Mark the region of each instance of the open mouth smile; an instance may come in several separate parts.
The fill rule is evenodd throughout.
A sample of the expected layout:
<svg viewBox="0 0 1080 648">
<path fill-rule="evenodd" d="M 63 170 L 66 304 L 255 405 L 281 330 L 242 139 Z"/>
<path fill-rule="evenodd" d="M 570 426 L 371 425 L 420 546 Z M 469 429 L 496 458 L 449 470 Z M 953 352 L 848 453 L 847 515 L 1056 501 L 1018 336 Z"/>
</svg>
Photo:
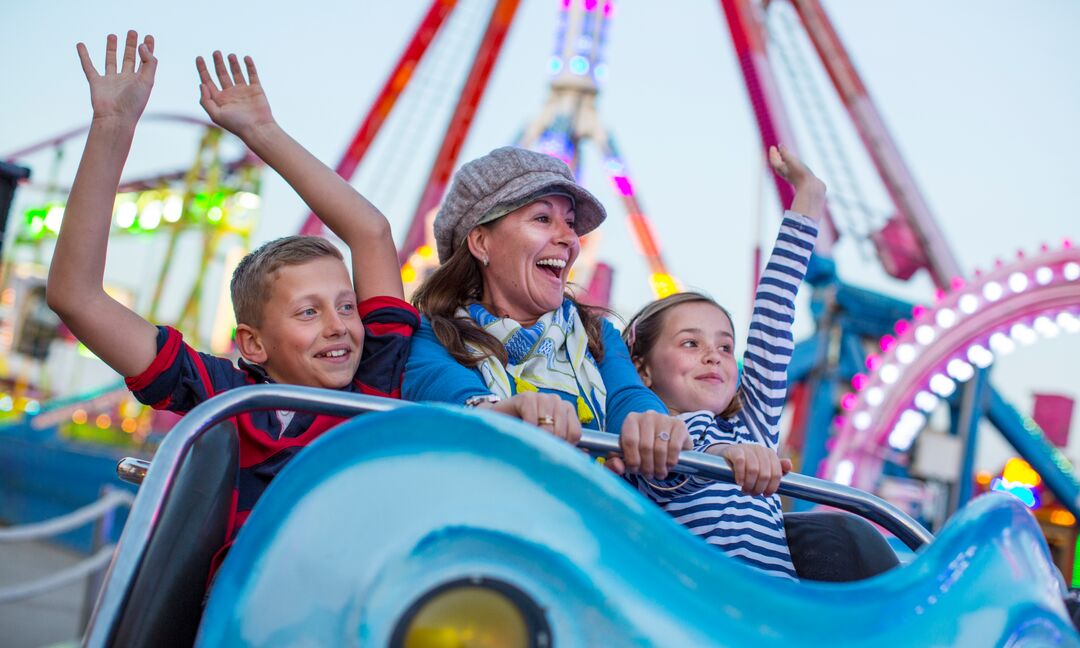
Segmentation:
<svg viewBox="0 0 1080 648">
<path fill-rule="evenodd" d="M 550 258 L 542 259 L 536 262 L 536 266 L 548 272 L 560 280 L 567 263 L 566 259 Z"/>
</svg>

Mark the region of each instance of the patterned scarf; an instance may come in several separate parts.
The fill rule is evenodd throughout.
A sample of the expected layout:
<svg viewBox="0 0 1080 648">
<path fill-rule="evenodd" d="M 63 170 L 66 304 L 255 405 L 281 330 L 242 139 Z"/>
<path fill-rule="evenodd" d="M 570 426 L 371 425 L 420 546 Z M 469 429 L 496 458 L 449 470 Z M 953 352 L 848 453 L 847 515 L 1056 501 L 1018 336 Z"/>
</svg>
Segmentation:
<svg viewBox="0 0 1080 648">
<path fill-rule="evenodd" d="M 487 355 L 479 367 L 485 383 L 492 393 L 505 399 L 524 391 L 537 391 L 541 388 L 576 395 L 578 415 L 583 424 L 596 423 L 597 428 L 603 430 L 606 404 L 606 389 L 595 360 L 588 349 L 588 337 L 575 305 L 566 298 L 559 308 L 542 316 L 532 327 L 525 328 L 512 319 L 495 317 L 480 304 L 470 304 L 467 309 L 458 309 L 457 316 L 472 319 L 504 345 L 509 355 L 508 365 L 504 368 L 497 358 Z M 471 348 L 475 353 L 482 354 L 482 350 Z"/>
</svg>

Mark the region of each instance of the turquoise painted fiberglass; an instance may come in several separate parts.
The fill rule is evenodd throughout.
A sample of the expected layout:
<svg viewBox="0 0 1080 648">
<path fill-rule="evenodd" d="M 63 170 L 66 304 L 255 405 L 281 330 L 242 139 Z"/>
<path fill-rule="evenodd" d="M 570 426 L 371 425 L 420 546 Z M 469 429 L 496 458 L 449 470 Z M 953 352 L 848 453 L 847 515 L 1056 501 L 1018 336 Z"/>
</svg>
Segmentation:
<svg viewBox="0 0 1080 648">
<path fill-rule="evenodd" d="M 792 583 L 759 573 L 693 537 L 645 499 L 576 449 L 506 417 L 419 404 L 390 412 L 366 414 L 326 434 L 296 458 L 272 484 L 244 528 L 217 577 L 197 640 L 200 646 L 385 646 L 404 611 L 425 592 L 443 583 L 476 575 L 509 582 L 532 597 L 546 613 L 554 646 L 1078 646 L 1080 639 L 1068 621 L 1061 598 L 1063 585 L 1033 518 L 1018 502 L 1004 495 L 984 496 L 956 515 L 936 540 L 907 565 L 870 580 L 851 584 Z"/>
</svg>

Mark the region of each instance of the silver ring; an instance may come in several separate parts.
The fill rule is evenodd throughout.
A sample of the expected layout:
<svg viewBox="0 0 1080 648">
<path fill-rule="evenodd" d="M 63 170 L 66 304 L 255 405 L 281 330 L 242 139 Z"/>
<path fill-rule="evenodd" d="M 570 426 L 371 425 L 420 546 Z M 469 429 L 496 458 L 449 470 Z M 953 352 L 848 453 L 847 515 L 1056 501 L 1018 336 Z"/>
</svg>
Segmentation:
<svg viewBox="0 0 1080 648">
<path fill-rule="evenodd" d="M 553 426 L 555 422 L 555 417 L 548 415 L 538 417 L 538 425 L 543 426 Z"/>
<path fill-rule="evenodd" d="M 670 434 L 666 431 L 661 431 L 657 436 L 658 439 L 666 442 L 670 440 Z"/>
</svg>

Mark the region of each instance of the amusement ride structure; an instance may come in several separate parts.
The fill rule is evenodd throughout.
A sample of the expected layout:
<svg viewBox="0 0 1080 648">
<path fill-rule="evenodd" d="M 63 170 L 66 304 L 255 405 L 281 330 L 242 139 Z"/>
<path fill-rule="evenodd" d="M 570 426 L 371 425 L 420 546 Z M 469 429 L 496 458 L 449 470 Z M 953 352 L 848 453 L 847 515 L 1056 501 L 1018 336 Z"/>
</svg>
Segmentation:
<svg viewBox="0 0 1080 648">
<path fill-rule="evenodd" d="M 833 146 L 823 175 L 829 185 L 845 189 L 830 195 L 830 214 L 809 273 L 816 332 L 797 346 L 790 371 L 793 417 L 786 444 L 806 472 L 883 494 L 908 478 L 919 437 L 942 404 L 949 409 L 948 435 L 959 450 L 951 475 L 943 478 L 947 503 L 932 514 L 922 507 L 933 493 L 909 493 L 909 509 L 937 524 L 972 497 L 974 451 L 980 421 L 987 420 L 1012 444 L 1067 515 L 1059 515 L 1053 524 L 1069 529 L 1075 543 L 1075 516 L 1080 515 L 1080 487 L 1068 462 L 1030 419 L 1018 413 L 992 388 L 990 374 L 995 358 L 1040 337 L 1080 330 L 1080 252 L 1067 243 L 1034 251 L 984 273 L 964 274 L 819 0 L 763 3 L 756 0 L 720 0 L 763 147 L 782 143 L 796 150 L 795 114 L 820 125 L 810 133 L 816 147 Z M 539 114 L 524 127 L 516 143 L 560 157 L 578 172 L 585 142 L 598 148 L 648 270 L 652 292 L 659 297 L 678 290 L 615 139 L 599 115 L 597 81 L 605 68 L 604 50 L 614 4 L 612 0 L 561 0 L 547 99 Z M 171 236 L 149 313 L 155 316 L 177 238 L 188 228 L 203 233 L 201 264 L 177 323 L 197 335 L 202 276 L 225 235 L 238 235 L 245 246 L 252 222 L 233 219 L 257 204 L 258 166 L 248 157 L 224 163 L 213 151 L 219 131 L 209 130 L 192 169 L 124 186 L 115 213 L 116 230 L 145 235 L 161 227 Z M 413 289 L 436 263 L 430 232 L 430 221 L 447 187 L 518 8 L 520 0 L 491 0 L 489 13 L 399 249 L 404 284 Z M 401 97 L 432 61 L 429 55 L 460 4 L 457 0 L 432 0 L 334 170 L 347 180 L 352 179 Z M 814 83 L 806 79 L 808 59 L 819 59 L 864 146 L 891 201 L 894 213 L 887 219 L 858 218 L 862 195 L 825 116 Z M 830 254 L 833 241 L 846 235 L 871 245 L 884 271 L 901 281 L 924 269 L 938 288 L 931 305 L 915 305 L 841 282 Z M 588 238 L 574 278 L 592 304 L 608 305 L 613 270 Z M 30 245 L 57 230 L 63 204 L 51 201 L 30 212 L 18 245 Z M 793 52 L 783 32 L 805 34 L 816 54 Z M 326 233 L 316 215 L 308 214 L 299 231 L 308 234 Z M 790 205 L 793 189 L 777 176 L 774 183 L 781 205 Z M 69 408 L 35 418 L 49 424 L 75 414 Z M 773 70 L 778 60 L 793 77 L 785 87 Z M 1072 564 L 1073 546 L 1063 547 L 1061 564 Z M 795 94 L 797 109 L 786 107 L 784 90 Z M 44 143 L 52 147 L 79 133 L 69 133 Z M 1001 489 L 1016 493 L 1016 483 L 998 480 Z"/>
<path fill-rule="evenodd" d="M 133 240 L 141 247 L 165 240 L 154 282 L 108 286 L 109 291 L 132 308 L 144 301 L 144 314 L 151 322 L 173 325 L 196 345 L 222 353 L 229 352 L 234 324 L 227 291 L 207 286 L 211 267 L 220 263 L 225 280 L 250 246 L 251 235 L 257 220 L 262 162 L 245 150 L 230 158 L 222 145 L 223 131 L 208 122 L 178 115 L 148 115 L 146 120 L 197 127 L 201 132 L 195 158 L 187 168 L 136 179 L 125 179 L 119 188 L 112 219 L 112 236 Z M 17 224 L 10 249 L 5 250 L 0 311 L 0 379 L 4 387 L 0 396 L 0 409 L 9 416 L 32 415 L 31 425 L 40 431 L 60 424 L 70 438 L 110 442 L 132 439 L 141 445 L 152 432 L 166 432 L 174 417 L 160 415 L 136 402 L 122 382 L 56 398 L 46 367 L 54 338 L 67 339 L 74 356 L 91 354 L 68 335 L 44 303 L 44 284 L 48 266 L 44 255 L 62 224 L 67 192 L 54 177 L 26 188 L 40 196 Z M 78 142 L 89 126 L 60 134 L 5 156 L 7 160 L 20 160 L 35 154 L 49 154 L 56 163 L 63 157 L 66 143 Z M 172 270 L 183 239 L 189 240 L 197 251 L 198 264 L 178 278 Z M 169 302 L 180 304 L 175 315 L 164 316 L 168 285 L 173 292 L 179 278 L 187 284 Z M 147 295 L 136 294 L 138 287 L 150 287 Z M 66 358 L 69 369 L 77 358 Z M 213 323 L 206 327 L 207 310 Z"/>
<path fill-rule="evenodd" d="M 61 328 L 44 309 L 44 250 L 62 222 L 64 206 L 54 180 L 41 191 L 45 198 L 26 211 L 4 263 L 0 300 L 0 361 L 22 357 L 1 371 L 0 418 L 0 492 L 42 490 L 43 457 L 60 445 L 67 456 L 50 467 L 80 500 L 75 516 L 122 499 L 133 507 L 118 545 L 99 546 L 80 567 L 87 575 L 111 560 L 84 643 L 91 646 L 156 644 L 150 636 L 217 646 L 259 641 L 341 643 L 347 640 L 395 645 L 414 626 L 443 642 L 455 628 L 445 609 L 478 610 L 487 622 L 521 617 L 521 638 L 518 645 L 674 642 L 699 645 L 779 641 L 863 645 L 931 643 L 1076 645 L 1057 575 L 1037 533 L 1042 530 L 1065 577 L 1073 574 L 1080 487 L 1068 462 L 1035 424 L 1007 403 L 989 381 L 995 359 L 1041 338 L 1080 330 L 1080 251 L 1067 241 L 965 276 L 818 0 L 720 0 L 764 147 L 796 144 L 794 114 L 822 127 L 811 138 L 834 148 L 825 165 L 831 210 L 809 271 L 815 331 L 796 346 L 789 371 L 791 423 L 785 442 L 804 472 L 783 477 L 780 494 L 863 514 L 915 552 L 911 564 L 849 588 L 775 582 L 715 553 L 570 447 L 517 421 L 463 410 L 281 384 L 231 389 L 189 412 L 147 462 L 53 441 L 93 439 L 79 429 L 112 430 L 143 440 L 153 426 L 151 411 L 136 407 L 120 385 L 51 401 L 41 384 L 33 392 L 26 372 L 41 371 Z M 165 317 L 197 345 L 227 353 L 232 330 L 226 290 L 214 302 L 204 284 L 216 264 L 226 278 L 247 247 L 259 205 L 260 163 L 247 152 L 225 160 L 219 128 L 184 117 L 204 128 L 195 162 L 187 169 L 121 185 L 113 215 L 114 235 L 165 238 L 158 278 L 143 310 L 155 324 Z M 562 0 L 547 102 L 515 142 L 561 158 L 580 173 L 584 143 L 595 145 L 624 207 L 656 297 L 678 290 L 615 140 L 600 118 L 597 100 L 613 0 Z M 350 418 L 298 455 L 260 502 L 206 596 L 206 571 L 224 536 L 238 457 L 233 428 L 226 421 L 248 410 L 282 408 Z M 430 229 L 520 0 L 478 0 L 490 13 L 399 250 L 404 285 L 415 288 L 435 262 Z M 895 208 L 888 219 L 871 216 L 806 73 L 806 55 L 791 52 L 775 25 L 810 39 Z M 381 130 L 460 2 L 433 0 L 335 170 L 349 180 Z M 925 269 L 938 289 L 927 305 L 906 302 L 842 282 L 830 253 L 841 236 L 873 249 L 885 272 L 902 281 Z M 972 461 L 982 419 L 996 427 L 1024 459 L 1010 460 L 997 480 L 975 480 Z M 591 304 L 608 305 L 613 273 L 589 237 L 575 277 Z M 163 305 L 170 269 L 184 236 L 198 238 L 198 263 L 177 309 Z M 19 493 L 51 502 L 36 509 L 0 497 L 0 519 L 34 522 L 57 512 L 57 493 Z M 730 483 L 733 472 L 720 457 L 686 452 L 678 468 Z M 951 449 L 936 477 L 920 470 L 913 456 L 925 444 Z M 84 504 L 115 473 L 139 487 L 136 499 L 105 493 L 98 503 Z M 936 527 L 970 499 L 977 485 L 1015 495 L 983 498 L 960 511 L 936 539 L 913 516 Z M 618 448 L 614 435 L 586 432 L 580 447 L 601 455 Z M 0 591 L 0 601 L 50 589 L 57 577 Z M 4 158 L 13 162 L 39 149 L 60 151 L 76 130 Z M 355 496 L 382 492 L 389 474 L 411 485 L 391 498 Z M 781 59 L 793 78 L 787 87 L 774 75 L 770 55 Z M 502 595 L 498 609 L 475 605 L 477 593 Z M 307 215 L 301 233 L 326 234 L 317 216 Z M 781 205 L 791 204 L 792 187 L 774 177 Z M 0 166 L 0 189 L 26 173 Z M 200 307 L 209 300 L 217 306 L 209 334 Z M 795 93 L 799 112 L 785 109 L 784 90 Z M 900 508 L 852 487 L 899 498 Z M 944 488 L 918 490 L 919 479 L 937 480 Z M 460 625 L 473 637 L 477 626 L 467 613 Z M 333 569 L 307 569 L 337 555 Z M 355 515 L 325 516 L 347 504 Z M 281 618 L 282 601 L 297 613 Z"/>
<path fill-rule="evenodd" d="M 1019 256 L 1017 262 L 968 278 L 945 238 L 819 0 L 762 3 L 754 0 L 720 0 L 764 148 L 782 142 L 797 149 L 793 115 L 802 113 L 817 147 L 832 145 L 832 156 L 825 155 L 825 179 L 850 193 L 830 196 L 830 217 L 810 271 L 816 332 L 797 346 L 790 372 L 794 415 L 786 449 L 801 460 L 802 471 L 877 492 L 890 493 L 890 480 L 908 485 L 913 446 L 932 413 L 943 403 L 950 411 L 949 435 L 960 449 L 952 474 L 944 478 L 945 502 L 928 505 L 935 492 L 907 490 L 908 508 L 937 525 L 973 496 L 974 450 L 980 421 L 987 420 L 1014 446 L 1041 483 L 1024 485 L 998 479 L 992 487 L 1010 492 L 1044 485 L 1059 505 L 1053 524 L 1071 529 L 1059 563 L 1072 565 L 1075 517 L 1080 514 L 1080 487 L 1067 460 L 1031 420 L 1008 405 L 988 381 L 994 358 L 1037 338 L 1080 329 L 1080 267 L 1069 243 Z M 613 3 L 609 0 L 562 0 L 547 101 L 539 115 L 522 131 L 517 143 L 559 157 L 578 170 L 584 141 L 596 145 L 625 208 L 630 229 L 649 268 L 652 292 L 659 297 L 678 290 L 620 152 L 597 112 L 597 75 L 605 67 L 604 50 Z M 414 287 L 436 261 L 430 243 L 430 219 L 444 192 L 518 6 L 517 0 L 495 0 L 400 249 L 405 285 Z M 887 220 L 858 214 L 862 196 L 812 81 L 807 79 L 807 56 L 790 48 L 797 22 L 809 40 L 863 144 L 892 203 L 893 213 Z M 433 0 L 336 169 L 349 179 L 457 4 L 456 0 Z M 830 252 L 834 239 L 846 235 L 871 245 L 883 269 L 898 280 L 908 280 L 924 269 L 937 287 L 933 307 L 917 305 L 845 284 L 838 278 Z M 585 241 L 584 250 L 587 296 L 593 303 L 607 304 L 612 273 Z M 791 204 L 792 188 L 776 176 L 775 188 L 782 205 Z M 774 61 L 780 61 L 793 79 L 784 87 L 774 72 Z M 301 231 L 320 234 L 322 224 L 310 214 Z M 786 108 L 783 88 L 797 97 L 797 108 Z"/>
</svg>

